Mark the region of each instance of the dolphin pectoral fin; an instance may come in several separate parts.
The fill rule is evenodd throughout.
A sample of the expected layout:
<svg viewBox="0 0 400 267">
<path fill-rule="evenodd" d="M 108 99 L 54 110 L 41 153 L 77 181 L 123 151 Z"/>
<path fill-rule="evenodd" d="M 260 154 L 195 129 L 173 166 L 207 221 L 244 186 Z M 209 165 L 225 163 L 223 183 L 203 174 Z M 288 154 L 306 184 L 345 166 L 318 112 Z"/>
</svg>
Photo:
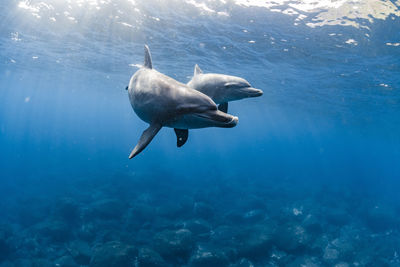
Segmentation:
<svg viewBox="0 0 400 267">
<path fill-rule="evenodd" d="M 194 68 L 194 76 L 199 75 L 197 74 L 202 74 L 203 73 L 199 66 L 196 64 Z"/>
<path fill-rule="evenodd" d="M 223 111 L 221 112 L 227 113 L 228 109 L 228 102 L 223 102 L 225 103 L 221 103 L 218 107 L 218 110 Z"/>
<path fill-rule="evenodd" d="M 186 142 L 187 141 L 189 132 L 188 129 L 180 129 L 174 128 L 175 133 L 177 137 L 177 147 L 179 147 L 183 146 Z"/>
<path fill-rule="evenodd" d="M 144 59 L 144 65 L 142 65 L 146 68 L 152 69 L 152 60 L 149 48 L 146 44 L 145 46 L 145 50 L 144 48 L 145 52 Z"/>
<path fill-rule="evenodd" d="M 139 141 L 129 156 L 129 159 L 132 159 L 134 157 L 146 148 L 147 145 L 151 142 L 154 137 L 159 131 L 162 127 L 162 125 L 158 124 L 151 124 L 142 134 L 139 140 Z"/>
</svg>

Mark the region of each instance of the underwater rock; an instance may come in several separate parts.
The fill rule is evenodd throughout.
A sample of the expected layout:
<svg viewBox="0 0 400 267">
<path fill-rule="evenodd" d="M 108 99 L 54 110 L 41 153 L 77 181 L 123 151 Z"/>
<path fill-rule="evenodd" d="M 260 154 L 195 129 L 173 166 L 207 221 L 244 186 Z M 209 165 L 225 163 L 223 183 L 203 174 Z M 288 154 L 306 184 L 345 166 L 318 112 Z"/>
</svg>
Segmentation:
<svg viewBox="0 0 400 267">
<path fill-rule="evenodd" d="M 348 260 L 352 258 L 354 256 L 353 253 L 355 250 L 353 243 L 354 241 L 347 238 L 341 237 L 334 239 L 329 245 L 328 243 L 328 248 L 332 248 L 336 249 L 339 253 L 339 255 L 340 259 L 344 260 Z M 353 239 L 355 238 L 354 236 Z"/>
<path fill-rule="evenodd" d="M 142 246 L 147 247 L 151 242 L 154 238 L 154 230 L 149 228 L 140 228 L 142 229 L 138 229 L 138 231 L 133 233 L 132 238 L 133 242 L 139 246 Z"/>
<path fill-rule="evenodd" d="M 71 236 L 71 230 L 69 226 L 63 221 L 57 220 L 53 221 L 47 220 L 43 222 L 38 224 L 34 227 L 37 233 L 38 233 L 42 236 L 49 239 L 54 242 L 64 242 L 68 241 Z"/>
<path fill-rule="evenodd" d="M 233 261 L 237 260 L 238 256 L 238 246 L 240 249 L 240 242 L 241 238 L 246 240 L 245 234 L 243 234 L 243 230 L 239 227 L 227 226 L 228 225 L 219 226 L 211 231 L 210 239 L 208 240 L 209 244 L 216 248 L 224 252 L 227 257 L 233 262 Z"/>
<path fill-rule="evenodd" d="M 232 224 L 250 224 L 257 223 L 263 220 L 266 216 L 265 211 L 263 210 L 258 209 L 256 210 L 249 210 L 245 212 L 238 210 L 232 210 L 228 212 L 224 215 L 224 220 Z"/>
<path fill-rule="evenodd" d="M 312 238 L 311 237 L 306 230 L 306 229 L 299 225 L 295 224 L 288 224 L 281 226 L 277 229 L 276 234 L 274 238 L 274 244 L 280 249 L 286 251 L 290 253 L 301 253 L 308 247 L 311 242 Z"/>
<path fill-rule="evenodd" d="M 393 232 L 389 231 L 382 234 L 370 234 L 367 236 L 362 236 L 361 241 L 358 245 L 356 250 L 352 251 L 355 255 L 351 262 L 357 262 L 361 266 L 400 266 L 400 236 L 398 232 Z M 349 262 L 347 259 L 346 262 Z"/>
<path fill-rule="evenodd" d="M 109 224 L 105 224 L 103 225 L 99 225 L 98 227 L 99 231 L 100 231 L 96 237 L 96 243 L 105 243 L 117 240 L 120 241 L 130 242 L 128 237 L 127 239 L 127 237 L 128 233 L 122 231 L 116 226 L 112 224 L 108 225 Z"/>
<path fill-rule="evenodd" d="M 323 258 L 326 261 L 331 263 L 337 261 L 339 257 L 339 251 L 335 248 L 330 247 L 332 246 L 327 246 L 324 251 Z"/>
<path fill-rule="evenodd" d="M 177 223 L 173 220 L 168 219 L 160 217 L 158 217 L 155 221 L 151 223 L 147 223 L 143 224 L 141 228 L 144 229 L 148 229 L 153 231 L 153 235 L 151 236 L 154 236 L 154 233 L 157 233 L 166 229 L 175 229 L 186 228 L 182 226 L 177 226 Z"/>
<path fill-rule="evenodd" d="M 13 266 L 16 267 L 32 267 L 32 260 L 24 259 L 16 259 Z M 46 264 L 45 266 L 47 267 Z"/>
<path fill-rule="evenodd" d="M 338 208 L 334 208 L 325 210 L 325 215 L 326 221 L 330 224 L 337 226 L 342 226 L 349 223 L 352 220 L 350 216 L 344 207 L 336 207 Z"/>
<path fill-rule="evenodd" d="M 394 228 L 398 227 L 400 222 L 399 218 L 400 214 L 397 213 L 395 209 L 390 207 L 383 205 L 378 205 L 368 208 L 364 213 L 364 220 L 366 225 L 372 230 L 378 232 L 386 231 Z"/>
<path fill-rule="evenodd" d="M 6 232 L 0 231 L 0 262 L 4 261 L 5 260 L 9 257 L 12 252 L 12 248 L 8 240 L 7 241 L 8 237 Z"/>
<path fill-rule="evenodd" d="M 57 267 L 57 265 L 51 262 L 50 260 L 46 259 L 36 259 L 32 261 L 32 263 L 31 267 L 52 267 L 56 266 Z M 58 266 L 68 267 L 80 267 L 75 264 L 76 265 L 60 265 Z"/>
<path fill-rule="evenodd" d="M 167 265 L 163 259 L 158 253 L 151 249 L 147 248 L 142 248 L 139 250 L 138 263 L 138 267 L 163 267 Z"/>
<path fill-rule="evenodd" d="M 93 218 L 107 220 L 114 220 L 119 219 L 123 216 L 126 211 L 127 206 L 118 200 L 114 199 L 105 199 L 93 203 L 91 204 L 85 217 L 89 220 Z"/>
<path fill-rule="evenodd" d="M 273 244 L 273 239 L 275 232 L 275 227 L 271 224 L 262 224 L 242 230 L 240 234 L 236 236 L 236 241 L 238 244 L 238 252 L 239 256 L 251 259 L 255 259 L 264 258 L 268 256 Z"/>
<path fill-rule="evenodd" d="M 243 218 L 246 223 L 253 223 L 258 222 L 264 219 L 265 217 L 265 211 L 260 209 L 255 209 L 257 210 L 251 210 L 247 212 L 243 215 Z"/>
<path fill-rule="evenodd" d="M 289 254 L 284 251 L 274 248 L 271 252 L 270 255 L 270 262 L 272 266 L 272 263 L 278 266 L 284 266 L 288 265 L 289 262 L 292 261 L 292 260 Z"/>
<path fill-rule="evenodd" d="M 335 263 L 334 267 L 349 267 L 351 266 L 347 263 L 345 262 L 341 262 L 336 264 Z"/>
<path fill-rule="evenodd" d="M 124 244 L 118 241 L 112 241 L 95 247 L 91 258 L 89 266 L 92 267 L 133 267 L 135 259 L 138 253 L 137 249 L 129 245 Z"/>
<path fill-rule="evenodd" d="M 69 253 L 77 264 L 82 265 L 89 265 L 92 253 L 90 246 L 85 242 L 79 240 L 75 240 L 69 244 L 68 249 Z"/>
<path fill-rule="evenodd" d="M 204 239 L 209 237 L 211 233 L 211 228 L 210 224 L 206 221 L 202 219 L 194 219 L 196 220 L 191 220 L 183 223 L 184 227 L 185 228 L 191 231 L 196 238 Z"/>
<path fill-rule="evenodd" d="M 97 233 L 98 235 L 95 225 L 91 222 L 89 222 L 81 225 L 76 233 L 79 238 L 85 241 L 90 242 L 94 241 L 96 237 Z"/>
<path fill-rule="evenodd" d="M 40 262 L 44 263 L 43 267 L 48 267 L 52 266 L 47 264 L 50 263 L 46 260 L 41 260 L 23 259 L 17 259 L 12 263 L 14 263 L 13 267 L 33 267 L 34 262 Z M 37 264 L 36 267 L 38 267 Z"/>
<path fill-rule="evenodd" d="M 194 267 L 219 267 L 228 266 L 229 262 L 227 257 L 222 251 L 209 250 L 201 247 L 200 246 L 191 258 L 189 262 L 189 266 Z"/>
<path fill-rule="evenodd" d="M 80 212 L 79 205 L 74 199 L 70 198 L 64 198 L 57 201 L 55 208 L 54 213 L 57 218 L 61 219 L 70 224 L 75 223 L 79 220 L 80 216 Z"/>
<path fill-rule="evenodd" d="M 194 205 L 193 211 L 195 215 L 196 216 L 203 219 L 208 219 L 213 218 L 214 214 L 214 209 L 210 206 L 203 202 L 196 202 Z"/>
<path fill-rule="evenodd" d="M 146 204 L 141 204 L 140 203 L 133 205 L 133 207 L 129 210 L 128 221 L 128 225 L 134 226 L 139 225 L 139 226 L 145 223 L 151 222 L 155 220 L 156 216 L 156 209 L 150 205 Z"/>
<path fill-rule="evenodd" d="M 288 204 L 286 201 L 282 203 L 275 203 L 275 206 L 270 206 L 268 210 L 268 215 L 272 217 L 276 220 L 281 224 L 284 224 L 290 221 L 290 223 L 295 223 L 299 224 L 300 223 L 304 220 L 305 216 L 305 211 L 303 210 L 309 210 L 304 208 L 304 205 L 301 203 L 294 202 L 296 203 L 289 202 Z M 281 208 L 277 210 L 278 209 L 275 208 L 280 206 Z"/>
<path fill-rule="evenodd" d="M 16 267 L 54 267 L 55 265 L 50 261 L 46 259 L 42 259 L 18 259 L 15 261 L 13 266 Z"/>
<path fill-rule="evenodd" d="M 358 255 L 353 262 L 352 266 L 370 266 L 374 267 L 377 266 L 392 267 L 396 267 L 400 266 L 400 264 L 399 263 L 395 264 L 390 264 L 387 259 L 383 259 L 377 255 L 376 254 L 368 255 L 367 255 L 364 250 L 361 254 L 360 252 L 361 255 Z"/>
<path fill-rule="evenodd" d="M 7 224 L 0 224 L 0 239 L 7 239 L 13 236 L 14 234 L 14 230 L 11 225 Z"/>
<path fill-rule="evenodd" d="M 15 267 L 15 266 L 12 262 L 8 261 L 1 262 L 0 260 L 0 267 Z"/>
<path fill-rule="evenodd" d="M 44 254 L 42 253 L 43 249 L 39 242 L 43 240 L 39 240 L 38 236 L 40 236 L 34 231 L 30 231 L 26 230 L 15 234 L 11 241 L 14 247 L 19 249 L 15 249 L 12 254 L 11 254 L 14 259 L 23 259 L 28 258 L 39 257 Z"/>
<path fill-rule="evenodd" d="M 154 240 L 154 246 L 157 252 L 165 259 L 173 261 L 185 261 L 189 258 L 194 246 L 194 242 L 192 237 L 192 233 L 187 229 L 180 229 L 178 230 L 165 230 L 155 235 Z"/>
<path fill-rule="evenodd" d="M 253 267 L 255 266 L 252 262 L 247 259 L 243 258 L 241 258 L 238 262 L 230 265 L 230 267 Z"/>
<path fill-rule="evenodd" d="M 51 213 L 50 201 L 47 199 L 30 198 L 21 201 L 17 204 L 18 208 L 17 216 L 19 224 L 25 227 L 29 227 L 30 226 L 39 223 Z"/>
<path fill-rule="evenodd" d="M 241 234 L 242 230 L 240 228 L 231 226 L 229 225 L 222 225 L 217 227 L 211 232 L 210 239 L 211 243 L 215 244 L 219 246 L 228 246 L 233 247 L 237 245 L 237 236 Z"/>
<path fill-rule="evenodd" d="M 236 224 L 243 224 L 245 221 L 243 214 L 244 213 L 237 210 L 231 210 L 224 214 L 223 221 L 233 225 Z"/>
<path fill-rule="evenodd" d="M 306 267 L 320 267 L 324 266 L 319 260 L 318 258 L 314 257 L 310 257 L 306 255 L 307 256 L 300 257 L 296 257 L 294 261 L 291 262 L 284 265 L 282 266 L 293 267 L 299 267 L 297 266 Z"/>
<path fill-rule="evenodd" d="M 178 203 L 172 202 L 165 202 L 156 209 L 157 216 L 173 219 L 179 218 L 183 214 L 187 214 L 187 211 L 183 209 L 183 207 Z"/>
<path fill-rule="evenodd" d="M 65 255 L 55 261 L 55 266 L 58 267 L 58 266 L 63 267 L 77 267 L 81 266 L 77 264 L 71 256 Z"/>
<path fill-rule="evenodd" d="M 249 195 L 245 197 L 247 198 L 241 198 L 241 200 L 239 203 L 239 204 L 243 209 L 244 210 L 265 210 L 268 206 L 264 198 L 265 196 L 265 192 L 264 190 L 261 192 L 259 192 L 262 197 L 255 195 Z M 236 185 L 240 187 L 242 185 Z M 253 188 L 256 190 L 257 190 L 257 188 Z M 236 196 L 233 197 L 236 198 Z"/>
<path fill-rule="evenodd" d="M 320 221 L 317 217 L 311 214 L 308 214 L 304 219 L 301 225 L 309 232 L 312 234 L 318 235 L 318 234 L 322 233 L 322 225 Z"/>
</svg>

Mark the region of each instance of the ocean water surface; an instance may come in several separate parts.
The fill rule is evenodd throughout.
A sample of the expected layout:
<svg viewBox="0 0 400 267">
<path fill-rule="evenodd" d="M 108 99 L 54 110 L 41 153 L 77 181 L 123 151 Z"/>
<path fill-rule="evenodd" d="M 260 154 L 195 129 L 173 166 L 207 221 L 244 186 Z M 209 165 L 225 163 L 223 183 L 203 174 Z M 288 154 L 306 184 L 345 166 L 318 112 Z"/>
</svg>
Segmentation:
<svg viewBox="0 0 400 267">
<path fill-rule="evenodd" d="M 0 4 L 0 266 L 122 266 L 400 266 L 400 1 L 378 0 L 353 1 L 263 0 L 146 0 L 5 0 Z M 195 63 L 206 73 L 223 73 L 242 77 L 265 92 L 263 96 L 229 103 L 229 113 L 239 117 L 239 124 L 233 129 L 211 128 L 191 130 L 188 141 L 182 148 L 176 148 L 176 136 L 171 128 L 163 128 L 145 150 L 134 159 L 128 161 L 128 155 L 147 126 L 132 110 L 125 88 L 132 74 L 143 64 L 143 44 L 150 46 L 155 69 L 185 84 L 191 79 Z"/>
</svg>

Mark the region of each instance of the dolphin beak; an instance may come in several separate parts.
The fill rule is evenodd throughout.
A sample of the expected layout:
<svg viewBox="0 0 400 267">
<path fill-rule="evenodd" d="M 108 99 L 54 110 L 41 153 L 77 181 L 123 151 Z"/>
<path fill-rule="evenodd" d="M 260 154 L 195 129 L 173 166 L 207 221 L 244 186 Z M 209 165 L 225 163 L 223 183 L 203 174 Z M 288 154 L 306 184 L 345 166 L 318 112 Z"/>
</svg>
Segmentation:
<svg viewBox="0 0 400 267">
<path fill-rule="evenodd" d="M 218 110 L 210 110 L 203 113 L 197 113 L 196 115 L 204 119 L 211 121 L 213 121 L 216 127 L 229 128 L 235 127 L 237 125 L 238 121 L 238 117 L 222 112 Z"/>
<path fill-rule="evenodd" d="M 244 89 L 248 95 L 248 97 L 258 97 L 263 95 L 263 91 L 259 89 L 251 87 L 248 87 Z"/>
<path fill-rule="evenodd" d="M 225 124 L 224 128 L 225 127 L 230 128 L 236 126 L 238 122 L 238 117 L 228 114 L 219 110 L 216 110 L 212 117 L 215 121 Z"/>
</svg>

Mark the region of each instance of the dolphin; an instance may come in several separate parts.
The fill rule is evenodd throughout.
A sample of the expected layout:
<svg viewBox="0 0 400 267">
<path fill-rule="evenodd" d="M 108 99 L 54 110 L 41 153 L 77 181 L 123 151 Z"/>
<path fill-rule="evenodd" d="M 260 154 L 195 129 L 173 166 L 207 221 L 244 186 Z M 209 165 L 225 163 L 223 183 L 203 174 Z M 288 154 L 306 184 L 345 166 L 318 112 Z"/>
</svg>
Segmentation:
<svg viewBox="0 0 400 267">
<path fill-rule="evenodd" d="M 186 84 L 191 88 L 195 89 L 209 96 L 216 104 L 220 104 L 218 109 L 226 113 L 228 109 L 228 102 L 238 100 L 245 98 L 262 96 L 263 91 L 252 87 L 249 82 L 244 79 L 239 77 L 221 74 L 214 73 L 210 73 L 204 74 L 198 65 L 196 64 L 194 69 L 194 73 L 193 78 Z"/>
<path fill-rule="evenodd" d="M 250 97 L 257 97 L 262 95 L 264 91 L 252 87 L 249 82 L 244 79 L 239 77 L 221 74 L 213 73 L 204 74 L 198 65 L 196 63 L 194 70 L 194 74 L 192 79 L 186 84 L 191 88 L 195 89 L 209 96 L 216 104 L 219 104 L 218 109 L 223 112 L 227 113 L 228 109 L 228 102 Z M 185 144 L 188 138 L 188 131 L 183 132 L 176 129 L 175 130 L 177 138 L 177 146 L 180 147 Z"/>
<path fill-rule="evenodd" d="M 169 127 L 174 128 L 178 136 L 178 147 L 181 142 L 186 142 L 188 135 L 188 129 L 212 127 L 232 128 L 238 123 L 238 118 L 229 114 L 220 111 L 212 99 L 199 91 L 193 89 L 184 84 L 153 69 L 150 51 L 147 45 L 145 45 L 145 51 L 144 64 L 131 78 L 127 89 L 131 106 L 138 117 L 150 125 L 142 134 L 137 144 L 129 156 L 129 160 L 143 151 L 162 127 Z"/>
</svg>

